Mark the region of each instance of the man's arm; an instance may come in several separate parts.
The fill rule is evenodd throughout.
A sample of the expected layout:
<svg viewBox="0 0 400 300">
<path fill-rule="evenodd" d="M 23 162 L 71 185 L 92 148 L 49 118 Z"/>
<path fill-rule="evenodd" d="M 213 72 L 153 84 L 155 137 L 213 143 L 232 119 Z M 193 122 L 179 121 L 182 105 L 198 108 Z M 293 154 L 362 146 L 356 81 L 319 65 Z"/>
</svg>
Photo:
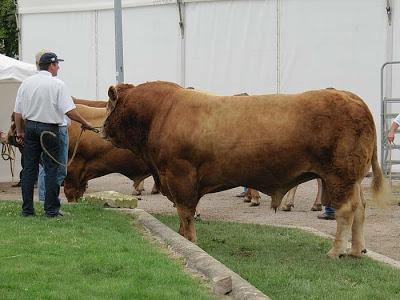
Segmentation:
<svg viewBox="0 0 400 300">
<path fill-rule="evenodd" d="M 395 137 L 395 133 L 399 126 L 400 125 L 395 122 L 393 122 L 391 126 L 390 131 L 389 131 L 387 139 L 388 139 L 389 143 L 392 143 L 393 142 Z"/>
<path fill-rule="evenodd" d="M 16 139 L 17 143 L 21 145 L 23 144 L 24 136 L 24 128 L 25 126 L 24 121 L 22 117 L 22 114 L 15 112 L 14 111 L 15 122 L 17 134 Z"/>
<path fill-rule="evenodd" d="M 94 129 L 94 128 L 91 123 L 90 123 L 80 115 L 80 113 L 74 108 L 66 113 L 67 116 L 71 119 L 77 122 L 81 123 L 84 129 L 88 129 L 90 130 Z"/>
</svg>

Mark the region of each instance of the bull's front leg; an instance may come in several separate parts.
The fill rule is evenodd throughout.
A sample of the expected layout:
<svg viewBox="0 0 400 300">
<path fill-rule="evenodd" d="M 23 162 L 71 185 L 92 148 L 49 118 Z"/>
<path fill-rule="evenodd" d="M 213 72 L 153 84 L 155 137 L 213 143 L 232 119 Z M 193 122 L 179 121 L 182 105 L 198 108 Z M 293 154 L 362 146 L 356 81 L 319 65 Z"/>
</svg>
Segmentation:
<svg viewBox="0 0 400 300">
<path fill-rule="evenodd" d="M 180 171 L 178 175 L 167 170 L 161 174 L 160 172 L 161 189 L 172 202 L 175 203 L 180 220 L 180 224 L 179 233 L 187 239 L 195 243 L 197 239 L 195 230 L 194 219 L 198 202 L 199 201 L 198 194 L 196 187 L 198 186 L 197 181 L 196 170 L 187 162 L 180 161 L 178 167 Z"/>
<path fill-rule="evenodd" d="M 297 189 L 298 186 L 296 186 L 289 190 L 289 191 L 284 198 L 282 203 L 280 206 L 280 210 L 285 211 L 291 211 L 292 207 L 294 207 L 294 199 Z"/>
<path fill-rule="evenodd" d="M 144 190 L 144 180 L 133 180 L 133 186 L 132 195 L 137 196 L 141 195 Z"/>
<path fill-rule="evenodd" d="M 245 196 L 244 202 L 249 202 L 250 204 L 250 206 L 259 206 L 260 204 L 260 199 L 261 199 L 260 195 L 258 191 L 251 188 L 248 188 L 248 189 Z"/>
<path fill-rule="evenodd" d="M 177 210 L 180 220 L 180 224 L 179 233 L 191 242 L 196 243 L 197 239 L 196 232 L 194 224 L 194 222 L 196 210 L 195 208 L 186 207 L 182 205 L 178 204 L 177 205 Z"/>
<path fill-rule="evenodd" d="M 151 191 L 151 194 L 159 194 L 160 193 L 157 187 L 156 183 L 154 183 Z"/>
<path fill-rule="evenodd" d="M 311 211 L 321 211 L 322 209 L 322 200 L 321 202 L 322 196 L 322 181 L 319 177 L 317 180 L 318 187 L 317 194 L 317 195 L 314 203 L 311 209 Z"/>
</svg>

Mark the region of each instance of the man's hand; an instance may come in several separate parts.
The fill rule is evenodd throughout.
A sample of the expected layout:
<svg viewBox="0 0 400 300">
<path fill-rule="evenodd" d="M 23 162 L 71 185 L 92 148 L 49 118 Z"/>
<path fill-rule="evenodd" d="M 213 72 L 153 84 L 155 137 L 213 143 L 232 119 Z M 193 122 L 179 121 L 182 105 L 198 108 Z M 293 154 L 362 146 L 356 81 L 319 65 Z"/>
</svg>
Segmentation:
<svg viewBox="0 0 400 300">
<path fill-rule="evenodd" d="M 23 146 L 24 144 L 24 132 L 20 132 L 19 134 L 18 131 L 16 137 L 16 141 L 19 145 Z"/>
<path fill-rule="evenodd" d="M 393 143 L 395 136 L 395 132 L 393 131 L 389 131 L 387 138 L 389 142 L 389 143 Z"/>
<path fill-rule="evenodd" d="M 84 122 L 86 123 L 81 125 L 82 129 L 87 130 L 89 130 L 94 131 L 95 129 L 93 125 L 89 122 Z"/>
<path fill-rule="evenodd" d="M 0 132 L 0 142 L 5 144 L 6 142 L 7 144 L 7 134 L 5 132 L 1 131 Z"/>
</svg>

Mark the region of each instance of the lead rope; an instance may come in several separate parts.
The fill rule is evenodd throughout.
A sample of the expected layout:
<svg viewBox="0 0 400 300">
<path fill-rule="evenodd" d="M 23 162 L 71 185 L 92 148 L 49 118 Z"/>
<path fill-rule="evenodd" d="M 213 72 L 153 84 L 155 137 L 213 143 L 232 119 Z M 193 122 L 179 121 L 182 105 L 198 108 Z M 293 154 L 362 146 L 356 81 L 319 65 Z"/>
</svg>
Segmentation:
<svg viewBox="0 0 400 300">
<path fill-rule="evenodd" d="M 74 159 L 77 151 L 80 140 L 84 130 L 89 130 L 82 127 L 81 126 L 81 130 L 77 140 L 75 144 L 74 150 L 71 159 L 66 163 L 68 164 L 64 164 L 60 162 L 55 158 L 51 155 L 45 147 L 43 140 L 43 136 L 46 134 L 48 134 L 56 138 L 57 136 L 54 132 L 48 131 L 43 131 L 40 136 L 40 143 L 43 150 L 52 160 L 58 164 L 67 168 L 70 165 Z M 91 131 L 95 132 L 96 133 L 100 133 L 100 130 L 98 130 L 102 127 L 94 127 Z"/>
<path fill-rule="evenodd" d="M 393 140 L 393 142 L 391 143 L 389 143 L 389 164 L 388 162 L 389 174 L 390 186 L 392 189 L 392 154 L 393 146 L 397 146 L 396 145 Z"/>
<path fill-rule="evenodd" d="M 2 159 L 6 161 L 8 160 L 10 165 L 10 170 L 12 178 L 12 182 L 14 182 L 14 172 L 15 152 L 14 148 L 10 145 L 8 144 L 2 143 L 2 147 L 1 154 Z"/>
</svg>

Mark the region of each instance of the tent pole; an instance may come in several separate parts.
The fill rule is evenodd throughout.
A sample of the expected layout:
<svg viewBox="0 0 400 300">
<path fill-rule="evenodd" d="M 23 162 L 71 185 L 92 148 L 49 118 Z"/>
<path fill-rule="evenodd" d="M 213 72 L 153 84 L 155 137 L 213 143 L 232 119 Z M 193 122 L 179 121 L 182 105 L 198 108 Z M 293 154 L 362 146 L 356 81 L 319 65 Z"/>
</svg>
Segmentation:
<svg viewBox="0 0 400 300">
<path fill-rule="evenodd" d="M 122 13 L 121 0 L 114 0 L 114 12 L 115 34 L 115 49 L 116 71 L 116 83 L 120 83 L 124 82 L 124 78 L 123 57 L 123 47 L 122 24 Z"/>
<path fill-rule="evenodd" d="M 185 67 L 186 69 L 185 62 L 186 55 L 185 51 L 186 49 L 185 44 L 184 15 L 184 6 L 185 4 L 181 1 L 183 0 L 177 0 L 178 7 L 179 13 L 179 23 L 181 39 L 181 55 L 180 59 L 181 75 L 181 86 L 184 87 L 186 86 L 186 80 Z"/>
</svg>

